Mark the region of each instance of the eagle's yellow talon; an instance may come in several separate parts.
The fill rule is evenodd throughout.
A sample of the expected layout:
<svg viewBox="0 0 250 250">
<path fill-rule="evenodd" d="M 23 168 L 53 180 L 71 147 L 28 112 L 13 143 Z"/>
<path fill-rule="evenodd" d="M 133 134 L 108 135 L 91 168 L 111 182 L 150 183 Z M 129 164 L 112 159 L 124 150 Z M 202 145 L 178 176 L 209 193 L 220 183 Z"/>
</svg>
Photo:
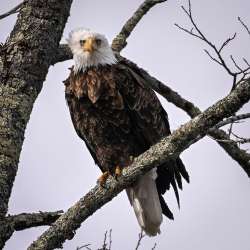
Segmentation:
<svg viewBox="0 0 250 250">
<path fill-rule="evenodd" d="M 109 171 L 104 172 L 98 179 L 97 182 L 98 183 L 100 184 L 100 186 L 104 187 L 107 179 L 108 179 L 109 175 L 110 175 Z"/>
<path fill-rule="evenodd" d="M 120 176 L 122 175 L 122 170 L 120 166 L 118 166 L 120 165 L 116 166 L 115 171 L 115 177 L 116 179 Z"/>
</svg>

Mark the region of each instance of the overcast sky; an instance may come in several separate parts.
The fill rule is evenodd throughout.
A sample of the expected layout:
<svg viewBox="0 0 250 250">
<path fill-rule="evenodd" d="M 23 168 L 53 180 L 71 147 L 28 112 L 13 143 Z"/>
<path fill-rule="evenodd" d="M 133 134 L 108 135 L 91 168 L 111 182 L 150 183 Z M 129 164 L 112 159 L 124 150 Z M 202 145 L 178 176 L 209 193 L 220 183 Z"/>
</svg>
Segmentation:
<svg viewBox="0 0 250 250">
<path fill-rule="evenodd" d="M 224 250 L 249 250 L 250 220 L 250 181 L 237 163 L 235 163 L 212 139 L 206 138 L 191 147 L 181 155 L 191 178 L 191 184 L 185 185 L 181 195 L 181 207 L 179 211 L 172 191 L 167 194 L 166 198 L 175 215 L 175 222 L 164 219 L 161 229 L 161 235 L 153 238 L 144 238 L 140 249 L 151 249 L 156 241 L 158 250 Z M 64 87 L 62 82 L 69 74 L 68 68 L 73 62 L 69 61 L 51 67 L 42 91 L 35 104 L 27 130 L 19 167 L 10 202 L 9 213 L 66 210 L 94 186 L 100 174 L 85 146 L 74 131 L 64 97 Z M 170 1 L 155 7 L 143 19 L 128 40 L 128 45 L 122 54 L 146 69 L 153 75 L 170 86 L 184 97 L 193 102 L 203 110 L 227 94 L 231 88 L 232 80 L 225 71 L 209 59 L 203 50 L 207 45 L 178 30 L 173 23 L 177 23 L 191 27 L 180 7 L 182 4 L 186 5 L 188 1 Z M 228 61 L 230 53 L 243 65 L 240 60 L 243 56 L 250 61 L 250 38 L 236 19 L 240 15 L 250 27 L 250 0 L 193 0 L 193 13 L 197 22 L 208 38 L 216 44 L 220 44 L 237 30 L 238 37 L 224 53 Z M 105 231 L 112 228 L 112 250 L 122 250 L 135 249 L 139 231 L 138 224 L 124 192 L 123 192 L 88 219 L 77 232 L 74 239 L 64 244 L 64 250 L 74 250 L 79 246 L 90 243 L 94 249 L 101 246 Z M 117 34 L 124 23 L 142 1 L 136 0 L 75 0 L 72 6 L 71 15 L 66 26 L 62 40 L 63 43 L 71 30 L 80 26 L 87 27 L 105 34 L 110 41 Z M 6 245 L 5 250 L 23 250 L 44 231 L 46 226 L 15 233 Z M 172 131 L 190 119 L 185 113 L 161 98 L 163 105 L 168 112 Z M 16 16 L 11 16 L 0 21 L 0 42 L 4 42 L 14 24 Z M 250 137 L 249 122 L 235 126 L 235 132 L 243 136 Z M 5 12 L 20 2 L 18 0 L 1 1 L 1 12 Z M 250 104 L 246 104 L 240 112 L 250 112 Z"/>
</svg>

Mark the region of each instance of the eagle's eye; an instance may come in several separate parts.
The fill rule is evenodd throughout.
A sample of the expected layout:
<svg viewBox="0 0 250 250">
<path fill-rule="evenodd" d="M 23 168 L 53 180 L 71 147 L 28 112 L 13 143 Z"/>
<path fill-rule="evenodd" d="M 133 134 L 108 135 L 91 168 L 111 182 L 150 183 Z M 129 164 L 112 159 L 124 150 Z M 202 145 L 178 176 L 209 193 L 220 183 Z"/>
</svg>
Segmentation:
<svg viewBox="0 0 250 250">
<path fill-rule="evenodd" d="M 80 40 L 80 45 L 83 46 L 85 44 L 86 40 Z"/>
<path fill-rule="evenodd" d="M 96 42 L 97 46 L 100 46 L 102 42 L 102 40 L 100 39 L 96 39 Z"/>
</svg>

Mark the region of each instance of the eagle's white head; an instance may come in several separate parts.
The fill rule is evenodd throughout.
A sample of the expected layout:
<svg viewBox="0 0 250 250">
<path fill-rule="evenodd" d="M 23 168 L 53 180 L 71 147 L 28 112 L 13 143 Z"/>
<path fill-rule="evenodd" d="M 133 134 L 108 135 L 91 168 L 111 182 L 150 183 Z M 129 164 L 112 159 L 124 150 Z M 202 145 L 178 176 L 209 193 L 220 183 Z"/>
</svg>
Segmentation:
<svg viewBox="0 0 250 250">
<path fill-rule="evenodd" d="M 116 59 L 112 50 L 105 36 L 101 34 L 83 28 L 79 28 L 70 32 L 69 37 L 67 40 L 70 48 L 73 54 L 73 58 L 75 62 L 74 68 L 74 72 L 76 73 L 81 70 L 85 70 L 86 68 L 91 66 L 106 65 L 110 65 L 116 63 Z"/>
</svg>

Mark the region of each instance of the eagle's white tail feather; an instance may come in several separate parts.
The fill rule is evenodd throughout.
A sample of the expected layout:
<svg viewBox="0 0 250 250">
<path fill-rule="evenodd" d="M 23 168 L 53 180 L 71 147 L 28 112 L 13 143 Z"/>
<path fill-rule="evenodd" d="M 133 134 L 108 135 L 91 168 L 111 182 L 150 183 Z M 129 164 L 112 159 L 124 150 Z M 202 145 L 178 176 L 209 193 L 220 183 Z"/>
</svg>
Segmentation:
<svg viewBox="0 0 250 250">
<path fill-rule="evenodd" d="M 136 184 L 132 187 L 127 189 L 127 194 L 129 198 L 130 202 L 133 207 L 139 224 L 146 234 L 150 236 L 154 236 L 158 233 L 160 233 L 160 225 L 162 221 L 162 211 L 159 199 L 158 192 L 156 187 L 155 180 L 157 176 L 156 169 L 153 169 L 140 178 Z"/>
</svg>

